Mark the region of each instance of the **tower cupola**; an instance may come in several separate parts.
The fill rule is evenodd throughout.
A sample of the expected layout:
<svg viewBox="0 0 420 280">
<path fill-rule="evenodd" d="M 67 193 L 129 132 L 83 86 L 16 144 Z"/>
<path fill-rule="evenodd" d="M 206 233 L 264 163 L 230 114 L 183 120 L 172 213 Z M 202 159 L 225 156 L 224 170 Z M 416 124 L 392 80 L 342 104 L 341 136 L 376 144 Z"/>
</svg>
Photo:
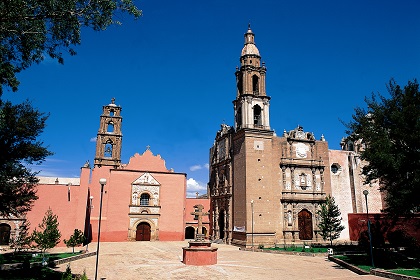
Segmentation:
<svg viewBox="0 0 420 280">
<path fill-rule="evenodd" d="M 270 98 L 266 94 L 265 80 L 266 70 L 264 63 L 261 64 L 261 58 L 260 53 L 255 43 L 255 35 L 248 24 L 248 30 L 244 35 L 245 41 L 241 52 L 240 61 L 240 66 L 235 73 L 237 88 L 236 100 L 233 101 L 235 113 L 235 129 L 248 128 L 270 130 L 269 119 L 269 102 Z"/>
</svg>

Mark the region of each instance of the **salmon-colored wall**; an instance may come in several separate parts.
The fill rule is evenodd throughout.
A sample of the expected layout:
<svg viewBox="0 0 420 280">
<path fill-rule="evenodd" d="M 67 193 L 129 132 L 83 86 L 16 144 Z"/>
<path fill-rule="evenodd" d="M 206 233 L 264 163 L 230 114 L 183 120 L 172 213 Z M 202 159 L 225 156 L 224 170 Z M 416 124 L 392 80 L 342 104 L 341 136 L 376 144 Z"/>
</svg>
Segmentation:
<svg viewBox="0 0 420 280">
<path fill-rule="evenodd" d="M 186 210 L 187 208 L 186 215 L 186 222 L 189 223 L 197 223 L 197 220 L 194 220 L 194 215 L 190 214 L 195 211 L 194 210 L 194 206 L 200 204 L 204 206 L 204 207 L 203 211 L 206 212 L 210 213 L 210 201 L 209 199 L 199 198 L 186 198 Z M 203 216 L 202 222 L 208 224 L 209 222 L 209 215 L 205 215 L 207 216 Z"/>
<path fill-rule="evenodd" d="M 186 220 L 190 224 L 198 223 L 191 214 L 194 210 L 194 205 L 202 203 L 205 211 L 209 211 L 210 199 L 186 199 L 186 174 L 174 172 L 166 169 L 164 160 L 159 155 L 154 156 L 148 148 L 143 155 L 137 154 L 130 158 L 130 163 L 119 168 L 108 166 L 96 167 L 92 169 L 85 167 L 81 169 L 80 185 L 40 184 L 38 188 L 39 199 L 35 202 L 32 210 L 27 215 L 32 229 L 40 223 L 49 206 L 58 217 L 59 229 L 62 234 L 61 240 L 69 238 L 76 228 L 84 231 L 88 193 L 88 187 L 92 198 L 92 204 L 90 220 L 92 228 L 92 241 L 97 241 L 100 210 L 101 186 L 99 182 L 100 178 L 105 178 L 107 182 L 103 189 L 101 221 L 101 241 L 121 242 L 129 240 L 130 217 L 129 217 L 132 183 L 147 172 L 159 183 L 159 200 L 160 212 L 158 226 L 158 240 L 167 241 L 183 241 L 185 236 Z M 203 219 L 203 223 L 209 230 L 209 219 L 207 215 Z M 68 201 L 68 191 L 70 187 L 70 201 Z M 59 245 L 65 246 L 63 241 Z M 147 163 L 151 164 L 148 169 Z"/>
<path fill-rule="evenodd" d="M 68 239 L 73 233 L 75 228 L 76 229 L 84 230 L 84 225 L 86 209 L 87 195 L 87 186 L 47 185 L 38 185 L 37 190 L 38 200 L 36 200 L 31 211 L 27 213 L 26 217 L 31 222 L 31 233 L 35 228 L 39 229 L 38 225 L 41 223 L 46 212 L 50 207 L 54 214 L 58 216 L 59 228 L 62 236 L 60 245 L 64 245 L 63 240 Z M 70 188 L 70 202 L 68 199 L 68 191 Z"/>
</svg>

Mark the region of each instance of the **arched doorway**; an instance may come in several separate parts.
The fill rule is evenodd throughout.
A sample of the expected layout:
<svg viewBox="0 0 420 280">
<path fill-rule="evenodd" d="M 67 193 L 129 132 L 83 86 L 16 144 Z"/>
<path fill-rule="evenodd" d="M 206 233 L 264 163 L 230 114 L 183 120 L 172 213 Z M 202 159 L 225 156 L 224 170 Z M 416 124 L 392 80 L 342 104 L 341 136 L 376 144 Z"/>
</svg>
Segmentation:
<svg viewBox="0 0 420 280">
<path fill-rule="evenodd" d="M 189 226 L 189 228 L 188 226 L 185 230 L 185 239 L 194 239 L 195 237 L 195 231 L 194 227 Z"/>
<path fill-rule="evenodd" d="M 204 237 L 207 236 L 207 228 L 203 226 L 202 229 L 202 233 Z"/>
<path fill-rule="evenodd" d="M 225 212 L 223 211 L 221 211 L 219 215 L 219 237 L 220 239 L 224 239 L 225 235 Z"/>
<path fill-rule="evenodd" d="M 298 217 L 299 237 L 300 240 L 312 240 L 313 236 L 312 219 L 312 215 L 308 210 L 304 209 L 303 210 L 299 212 Z"/>
<path fill-rule="evenodd" d="M 11 226 L 7 224 L 3 223 L 1 224 L 0 225 L 0 245 L 8 245 L 9 243 L 10 236 L 11 230 Z"/>
<path fill-rule="evenodd" d="M 136 241 L 150 241 L 151 233 L 151 228 L 150 224 L 146 223 L 147 222 L 143 222 L 137 225 L 136 236 Z"/>
</svg>

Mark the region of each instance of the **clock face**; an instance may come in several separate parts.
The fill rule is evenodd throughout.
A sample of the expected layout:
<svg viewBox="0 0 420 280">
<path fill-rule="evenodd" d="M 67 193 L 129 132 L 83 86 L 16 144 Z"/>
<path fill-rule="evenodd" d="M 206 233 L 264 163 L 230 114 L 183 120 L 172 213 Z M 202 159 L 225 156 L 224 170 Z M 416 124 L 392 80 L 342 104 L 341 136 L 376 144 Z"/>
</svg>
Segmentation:
<svg viewBox="0 0 420 280">
<path fill-rule="evenodd" d="M 305 144 L 301 143 L 299 143 L 295 145 L 296 155 L 296 157 L 301 158 L 306 158 L 307 156 L 308 148 Z"/>
</svg>

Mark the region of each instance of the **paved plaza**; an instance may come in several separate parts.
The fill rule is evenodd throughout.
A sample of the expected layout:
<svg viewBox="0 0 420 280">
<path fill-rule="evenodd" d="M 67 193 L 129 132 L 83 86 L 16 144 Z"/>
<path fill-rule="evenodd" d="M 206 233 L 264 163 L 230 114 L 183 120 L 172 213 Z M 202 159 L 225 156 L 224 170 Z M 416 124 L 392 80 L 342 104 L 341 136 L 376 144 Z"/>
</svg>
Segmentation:
<svg viewBox="0 0 420 280">
<path fill-rule="evenodd" d="M 101 242 L 98 273 L 98 279 L 115 280 L 146 279 L 183 279 L 196 280 L 237 279 L 326 279 L 386 279 L 370 275 L 362 276 L 341 267 L 330 261 L 324 256 L 296 256 L 258 252 L 242 251 L 237 247 L 223 244 L 213 244 L 218 250 L 218 261 L 216 265 L 202 266 L 190 266 L 182 263 L 182 248 L 188 246 L 188 241 L 177 242 Z M 95 273 L 96 256 L 70 262 L 70 266 L 73 273 L 82 274 L 85 269 L 88 279 L 94 279 Z M 89 246 L 89 251 L 95 251 L 97 244 L 92 242 Z M 65 271 L 67 264 L 58 265 L 58 270 Z M 72 250 L 67 248 L 54 248 L 55 251 Z"/>
</svg>

